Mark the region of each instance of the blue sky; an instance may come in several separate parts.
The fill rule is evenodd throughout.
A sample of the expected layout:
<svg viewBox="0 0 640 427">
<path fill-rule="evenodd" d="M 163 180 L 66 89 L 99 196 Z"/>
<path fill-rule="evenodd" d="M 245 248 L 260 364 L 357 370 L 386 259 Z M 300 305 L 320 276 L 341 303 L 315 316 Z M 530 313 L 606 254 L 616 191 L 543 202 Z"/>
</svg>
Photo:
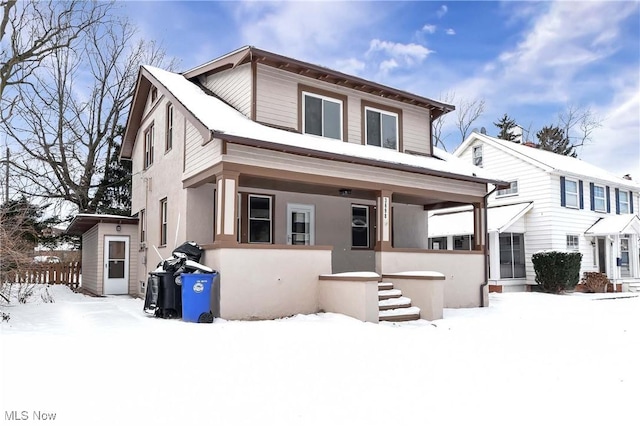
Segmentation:
<svg viewBox="0 0 640 427">
<path fill-rule="evenodd" d="M 122 12 L 138 26 L 142 37 L 162 42 L 169 54 L 180 59 L 180 71 L 185 70 L 245 45 L 249 45 L 338 70 L 435 99 L 442 99 L 445 93 L 455 93 L 457 99 L 483 98 L 486 103 L 485 113 L 472 127 L 485 127 L 490 135 L 498 133 L 493 123 L 506 112 L 531 133 L 531 140 L 542 126 L 557 122 L 557 114 L 570 106 L 587 107 L 603 119 L 603 126 L 594 133 L 592 142 L 579 150 L 579 157 L 619 175 L 629 173 L 640 181 L 640 2 L 607 1 L 603 2 L 457 2 L 241 2 L 139 2 L 121 3 Z M 449 152 L 459 144 L 459 133 L 452 125 L 454 112 L 445 130 Z"/>
</svg>

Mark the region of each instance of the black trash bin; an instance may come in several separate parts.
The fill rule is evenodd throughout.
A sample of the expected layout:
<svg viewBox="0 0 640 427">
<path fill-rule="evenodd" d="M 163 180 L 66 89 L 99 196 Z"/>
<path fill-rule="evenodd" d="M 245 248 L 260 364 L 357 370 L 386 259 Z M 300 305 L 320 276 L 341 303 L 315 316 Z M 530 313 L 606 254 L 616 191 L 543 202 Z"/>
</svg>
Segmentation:
<svg viewBox="0 0 640 427">
<path fill-rule="evenodd" d="M 149 273 L 144 309 L 148 313 L 153 313 L 156 317 L 167 318 L 180 318 L 182 313 L 182 302 L 181 287 L 176 284 L 174 273 L 173 271 L 157 271 Z"/>
</svg>

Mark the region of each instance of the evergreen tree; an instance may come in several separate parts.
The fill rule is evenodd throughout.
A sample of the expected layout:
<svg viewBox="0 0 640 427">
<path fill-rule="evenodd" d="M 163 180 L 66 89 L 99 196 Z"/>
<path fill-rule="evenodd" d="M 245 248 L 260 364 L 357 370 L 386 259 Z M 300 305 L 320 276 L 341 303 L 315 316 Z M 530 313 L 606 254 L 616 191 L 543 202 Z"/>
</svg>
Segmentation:
<svg viewBox="0 0 640 427">
<path fill-rule="evenodd" d="M 577 156 L 574 145 L 570 144 L 569 139 L 564 130 L 557 126 L 554 125 L 550 126 L 544 126 L 536 135 L 539 142 L 539 148 L 548 151 L 567 156 L 573 157 Z"/>
<path fill-rule="evenodd" d="M 497 122 L 494 122 L 494 125 L 500 129 L 500 131 L 497 136 L 498 138 L 509 141 L 515 141 L 518 135 L 513 134 L 513 130 L 517 125 L 514 119 L 511 118 L 505 113 L 503 117 Z"/>
<path fill-rule="evenodd" d="M 129 216 L 131 212 L 131 185 L 132 165 L 130 161 L 121 161 L 119 158 L 121 143 L 113 142 L 113 150 L 109 156 L 108 163 L 104 169 L 104 176 L 99 186 L 100 189 L 98 193 L 99 200 L 96 213 L 107 214 Z M 121 140 L 124 132 L 124 127 L 118 126 L 116 137 Z"/>
</svg>

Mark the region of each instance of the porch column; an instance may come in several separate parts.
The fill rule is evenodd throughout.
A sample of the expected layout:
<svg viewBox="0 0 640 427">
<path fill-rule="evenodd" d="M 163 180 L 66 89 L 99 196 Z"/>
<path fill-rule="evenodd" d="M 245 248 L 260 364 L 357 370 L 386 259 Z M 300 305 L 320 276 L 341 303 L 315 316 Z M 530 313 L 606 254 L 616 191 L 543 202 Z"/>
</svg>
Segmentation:
<svg viewBox="0 0 640 427">
<path fill-rule="evenodd" d="M 474 243 L 473 250 L 482 250 L 486 244 L 486 234 L 485 225 L 486 207 L 483 202 L 478 203 L 473 203 L 474 221 Z"/>
<path fill-rule="evenodd" d="M 499 236 L 498 232 L 491 232 L 489 235 L 489 262 L 490 260 L 489 279 L 498 281 L 501 277 L 500 264 L 500 255 Z"/>
<path fill-rule="evenodd" d="M 392 226 L 393 222 L 391 205 L 392 201 L 392 192 L 387 190 L 382 190 L 378 192 L 377 201 L 377 217 L 376 244 L 375 249 L 379 251 L 388 250 L 392 248 L 391 240 Z"/>
<path fill-rule="evenodd" d="M 216 199 L 216 228 L 215 240 L 223 242 L 237 242 L 237 198 L 239 173 L 234 171 L 224 171 L 216 177 L 216 188 L 217 192 Z"/>
</svg>

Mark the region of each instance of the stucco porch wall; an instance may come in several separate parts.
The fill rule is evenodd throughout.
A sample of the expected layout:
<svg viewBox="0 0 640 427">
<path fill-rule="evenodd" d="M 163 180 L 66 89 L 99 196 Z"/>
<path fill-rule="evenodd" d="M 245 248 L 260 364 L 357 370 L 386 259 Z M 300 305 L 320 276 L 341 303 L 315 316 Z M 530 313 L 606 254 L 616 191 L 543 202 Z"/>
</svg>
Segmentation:
<svg viewBox="0 0 640 427">
<path fill-rule="evenodd" d="M 376 272 L 382 275 L 407 271 L 436 271 L 441 273 L 445 276 L 446 282 L 444 289 L 444 308 L 461 308 L 478 307 L 482 305 L 481 294 L 481 286 L 484 280 L 484 268 L 485 258 L 483 253 L 478 251 L 457 251 L 409 250 L 395 249 L 392 251 L 376 252 Z"/>
<path fill-rule="evenodd" d="M 230 320 L 244 320 L 273 319 L 298 314 L 309 314 L 318 312 L 318 276 L 331 272 L 331 246 L 310 246 L 294 248 L 290 246 L 271 245 L 266 249 L 264 245 L 248 244 L 234 247 L 206 247 L 202 263 L 220 272 L 220 309 L 222 318 Z"/>
<path fill-rule="evenodd" d="M 374 273 L 349 273 L 345 274 L 335 274 L 321 275 L 319 278 L 319 308 L 324 311 L 344 314 L 362 321 L 378 323 L 379 319 L 378 292 L 378 284 L 380 276 Z"/>
<path fill-rule="evenodd" d="M 402 291 L 402 295 L 410 298 L 413 305 L 420 308 L 420 318 L 431 321 L 443 318 L 444 298 L 445 280 L 445 276 L 439 272 L 425 271 L 417 271 L 415 272 L 405 272 L 382 275 L 383 280 L 393 283 L 394 288 Z"/>
</svg>

